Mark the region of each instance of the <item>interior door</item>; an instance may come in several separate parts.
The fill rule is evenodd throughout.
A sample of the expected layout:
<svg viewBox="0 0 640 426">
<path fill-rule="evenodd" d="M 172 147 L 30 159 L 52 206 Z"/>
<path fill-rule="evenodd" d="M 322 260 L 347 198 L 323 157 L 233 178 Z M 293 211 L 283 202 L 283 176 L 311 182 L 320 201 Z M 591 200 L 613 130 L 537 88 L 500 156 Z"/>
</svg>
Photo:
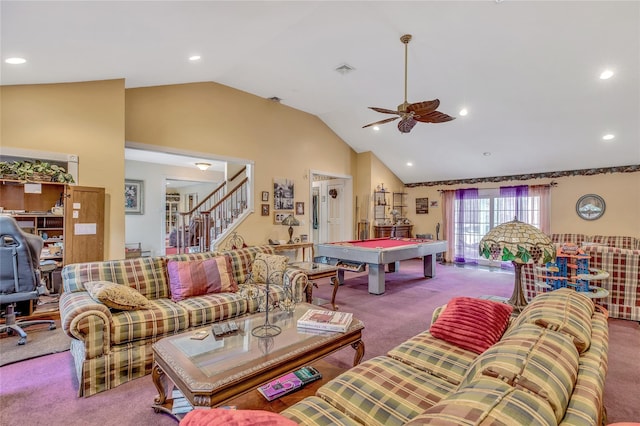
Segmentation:
<svg viewBox="0 0 640 426">
<path fill-rule="evenodd" d="M 104 228 L 105 206 L 105 188 L 99 188 L 68 185 L 65 203 L 65 220 L 64 263 L 68 264 L 104 260 Z"/>
<path fill-rule="evenodd" d="M 327 236 L 328 242 L 342 241 L 344 232 L 344 218 L 345 214 L 344 209 L 345 206 L 344 181 L 341 179 L 329 181 L 327 185 Z"/>
</svg>

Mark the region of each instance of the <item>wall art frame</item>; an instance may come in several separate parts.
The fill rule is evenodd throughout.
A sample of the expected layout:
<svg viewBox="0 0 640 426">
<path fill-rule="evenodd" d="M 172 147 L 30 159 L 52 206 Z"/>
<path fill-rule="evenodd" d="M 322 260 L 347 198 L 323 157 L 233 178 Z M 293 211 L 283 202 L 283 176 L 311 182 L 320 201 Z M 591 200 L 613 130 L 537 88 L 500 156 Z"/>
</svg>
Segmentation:
<svg viewBox="0 0 640 426">
<path fill-rule="evenodd" d="M 275 211 L 284 210 L 294 210 L 294 181 L 290 179 L 282 178 L 274 178 L 273 190 L 274 208 Z"/>
<path fill-rule="evenodd" d="M 429 199 L 425 197 L 426 198 L 416 198 L 415 203 L 416 201 L 416 214 L 428 214 L 429 210 Z"/>
<path fill-rule="evenodd" d="M 125 214 L 137 214 L 141 215 L 144 214 L 144 180 L 125 179 L 124 189 L 125 199 Z"/>
</svg>

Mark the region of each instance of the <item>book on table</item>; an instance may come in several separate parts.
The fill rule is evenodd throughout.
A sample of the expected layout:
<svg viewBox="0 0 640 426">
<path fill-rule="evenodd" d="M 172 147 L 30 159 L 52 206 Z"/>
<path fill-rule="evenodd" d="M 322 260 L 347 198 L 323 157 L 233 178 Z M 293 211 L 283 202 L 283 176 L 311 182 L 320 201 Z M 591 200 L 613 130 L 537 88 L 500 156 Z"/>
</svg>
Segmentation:
<svg viewBox="0 0 640 426">
<path fill-rule="evenodd" d="M 300 328 L 330 331 L 346 332 L 352 321 L 353 316 L 352 313 L 334 311 L 317 309 L 310 309 L 298 319 L 297 326 Z"/>
</svg>

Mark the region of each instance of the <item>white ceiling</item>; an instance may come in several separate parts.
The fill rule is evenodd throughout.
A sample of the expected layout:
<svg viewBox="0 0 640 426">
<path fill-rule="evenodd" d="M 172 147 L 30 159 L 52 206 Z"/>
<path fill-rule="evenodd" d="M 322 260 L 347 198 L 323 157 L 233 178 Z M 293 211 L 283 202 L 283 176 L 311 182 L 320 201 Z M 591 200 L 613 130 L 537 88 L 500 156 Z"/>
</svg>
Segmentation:
<svg viewBox="0 0 640 426">
<path fill-rule="evenodd" d="M 0 5 L 2 64 L 0 81 L 3 85 L 49 83 L 125 78 L 127 88 L 212 80 L 262 97 L 281 97 L 284 104 L 316 115 L 357 152 L 372 151 L 405 183 L 640 164 L 640 1 L 291 1 L 133 1 L 129 2 L 89 1 L 2 1 Z M 389 117 L 366 108 L 372 106 L 395 109 L 404 98 L 404 47 L 398 38 L 406 32 L 414 36 L 409 46 L 408 102 L 441 99 L 440 111 L 456 116 L 464 106 L 470 114 L 442 124 L 419 124 L 408 134 L 400 134 L 394 122 L 382 126 L 378 133 L 362 125 Z M 8 66 L 3 59 L 14 56 L 27 58 L 27 64 Z M 346 62 L 356 70 L 344 76 L 334 70 Z M 605 67 L 615 70 L 614 77 L 605 81 L 598 78 Z M 601 137 L 608 132 L 617 136 L 606 143 Z M 202 60 L 189 63 L 188 56 L 199 54 Z"/>
</svg>

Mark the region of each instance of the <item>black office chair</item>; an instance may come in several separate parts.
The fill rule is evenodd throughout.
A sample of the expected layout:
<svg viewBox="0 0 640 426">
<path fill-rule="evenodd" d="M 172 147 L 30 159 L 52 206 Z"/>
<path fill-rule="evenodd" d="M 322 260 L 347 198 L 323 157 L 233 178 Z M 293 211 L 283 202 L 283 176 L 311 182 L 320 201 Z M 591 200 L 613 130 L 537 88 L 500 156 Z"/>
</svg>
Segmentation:
<svg viewBox="0 0 640 426">
<path fill-rule="evenodd" d="M 16 302 L 35 300 L 42 294 L 46 292 L 46 287 L 41 283 L 39 268 L 41 251 L 43 247 L 43 239 L 38 236 L 24 232 L 18 225 L 14 218 L 9 216 L 0 216 L 0 304 L 6 305 L 5 316 L 5 324 L 0 325 L 0 333 L 5 332 L 9 334 L 16 333 L 20 335 L 18 345 L 25 345 L 27 336 L 22 327 L 38 324 L 49 324 L 50 331 L 56 328 L 55 321 L 51 320 L 16 320 L 15 306 Z"/>
</svg>

